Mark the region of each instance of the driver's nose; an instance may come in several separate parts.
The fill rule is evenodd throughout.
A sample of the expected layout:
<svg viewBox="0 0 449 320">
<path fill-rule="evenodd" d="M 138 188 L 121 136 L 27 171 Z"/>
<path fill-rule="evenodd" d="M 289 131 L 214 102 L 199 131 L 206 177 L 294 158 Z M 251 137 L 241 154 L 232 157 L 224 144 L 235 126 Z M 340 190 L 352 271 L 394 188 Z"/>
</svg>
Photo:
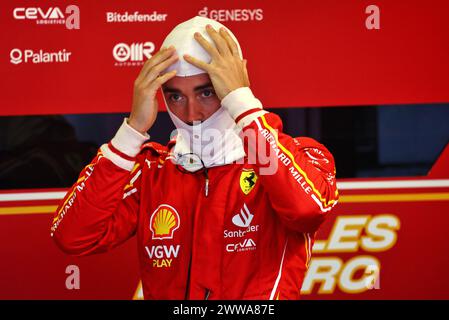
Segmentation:
<svg viewBox="0 0 449 320">
<path fill-rule="evenodd" d="M 184 119 L 184 120 L 187 124 L 192 125 L 196 122 L 201 122 L 205 120 L 205 116 L 203 108 L 199 102 L 194 99 L 189 99 L 186 106 L 186 119 Z"/>
</svg>

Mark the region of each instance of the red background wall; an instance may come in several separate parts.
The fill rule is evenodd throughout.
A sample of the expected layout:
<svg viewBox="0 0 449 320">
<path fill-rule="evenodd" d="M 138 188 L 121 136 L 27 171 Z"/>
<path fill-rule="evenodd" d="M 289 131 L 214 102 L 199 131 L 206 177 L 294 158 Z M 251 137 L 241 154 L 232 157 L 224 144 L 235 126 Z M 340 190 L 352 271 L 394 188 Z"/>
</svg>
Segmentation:
<svg viewBox="0 0 449 320">
<path fill-rule="evenodd" d="M 0 35 L 1 104 L 0 115 L 12 115 L 127 112 L 130 107 L 133 82 L 141 66 L 117 66 L 111 51 L 117 43 L 153 42 L 158 48 L 166 34 L 177 24 L 203 11 L 247 9 L 259 12 L 264 19 L 244 21 L 222 21 L 236 33 L 247 59 L 253 90 L 266 107 L 329 106 L 449 102 L 449 2 L 436 0 L 316 1 L 174 1 L 169 5 L 164 1 L 51 1 L 9 1 L 0 3 L 0 22 L 3 31 Z M 392 187 L 391 182 L 405 179 L 371 179 L 376 183 L 367 189 L 345 183 L 364 182 L 358 179 L 340 180 L 342 200 L 333 217 L 325 225 L 317 238 L 324 241 L 328 239 L 336 218 L 358 215 L 394 215 L 400 222 L 400 228 L 394 230 L 398 238 L 391 248 L 377 252 L 368 252 L 360 248 L 354 252 L 317 252 L 313 258 L 341 259 L 342 268 L 334 275 L 335 287 L 329 294 L 319 294 L 321 282 L 316 282 L 311 293 L 303 296 L 307 299 L 347 298 L 360 299 L 449 298 L 449 278 L 446 271 L 449 267 L 449 242 L 445 237 L 449 223 L 449 154 L 447 149 L 428 177 L 410 178 L 410 184 L 418 182 L 418 187 Z M 45 200 L 29 200 L 31 193 L 61 190 L 9 190 L 0 193 L 0 299 L 30 298 L 34 299 L 133 298 L 139 280 L 134 239 L 109 254 L 83 258 L 70 257 L 59 252 L 49 237 L 51 214 L 59 199 L 56 195 Z M 340 273 L 350 259 L 362 256 L 376 257 L 380 264 L 380 288 L 356 293 L 345 292 Z M 33 20 L 15 20 L 12 13 L 16 7 L 60 8 L 63 13 L 68 4 L 76 4 L 80 10 L 80 30 L 69 30 L 63 25 L 37 25 Z M 45 64 L 22 63 L 17 65 L 10 63 L 10 51 L 16 48 L 50 51 L 65 49 L 71 53 L 70 62 Z M 106 11 L 151 13 L 155 11 L 168 14 L 166 22 L 130 23 L 106 23 Z M 79 266 L 81 274 L 81 290 L 67 290 L 65 268 L 72 264 Z M 372 3 L 380 7 L 380 30 L 367 30 L 365 8 Z M 353 280 L 362 279 L 363 267 L 353 274 Z M 366 233 L 365 226 L 359 237 L 340 241 L 359 241 Z M 12 200 L 11 194 L 26 194 L 22 200 Z M 431 187 L 423 187 L 432 178 Z"/>
</svg>

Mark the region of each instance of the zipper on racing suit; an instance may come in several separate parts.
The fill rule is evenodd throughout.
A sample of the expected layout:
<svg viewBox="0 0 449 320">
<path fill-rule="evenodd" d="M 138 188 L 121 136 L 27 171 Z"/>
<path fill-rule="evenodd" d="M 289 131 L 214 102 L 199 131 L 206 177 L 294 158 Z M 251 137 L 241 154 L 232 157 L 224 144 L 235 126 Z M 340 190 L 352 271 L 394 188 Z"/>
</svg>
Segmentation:
<svg viewBox="0 0 449 320">
<path fill-rule="evenodd" d="M 209 189 L 209 179 L 208 170 L 205 166 L 204 168 L 205 184 L 205 197 L 208 197 Z"/>
</svg>

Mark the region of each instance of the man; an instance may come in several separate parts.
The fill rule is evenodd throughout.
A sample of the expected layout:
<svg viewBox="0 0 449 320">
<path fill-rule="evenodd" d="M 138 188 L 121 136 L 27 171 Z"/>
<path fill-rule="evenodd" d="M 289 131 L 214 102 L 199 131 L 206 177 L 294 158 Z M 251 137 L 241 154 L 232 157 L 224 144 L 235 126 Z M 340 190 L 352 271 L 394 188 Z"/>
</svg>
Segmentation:
<svg viewBox="0 0 449 320">
<path fill-rule="evenodd" d="M 62 250 L 70 254 L 85 255 L 110 250 L 136 234 L 144 295 L 145 299 L 297 299 L 310 258 L 315 233 L 338 199 L 333 157 L 325 147 L 311 138 L 293 138 L 283 133 L 281 120 L 275 114 L 265 111 L 250 90 L 246 64 L 237 41 L 230 31 L 217 22 L 204 18 L 196 17 L 177 26 L 167 37 L 161 50 L 146 62 L 135 82 L 133 105 L 130 117 L 126 119 L 111 142 L 102 146 L 94 160 L 86 167 L 57 210 L 51 229 L 54 240 Z M 146 133 L 155 121 L 157 113 L 156 93 L 161 85 L 169 114 L 178 130 L 178 135 L 165 146 L 149 141 Z"/>
</svg>

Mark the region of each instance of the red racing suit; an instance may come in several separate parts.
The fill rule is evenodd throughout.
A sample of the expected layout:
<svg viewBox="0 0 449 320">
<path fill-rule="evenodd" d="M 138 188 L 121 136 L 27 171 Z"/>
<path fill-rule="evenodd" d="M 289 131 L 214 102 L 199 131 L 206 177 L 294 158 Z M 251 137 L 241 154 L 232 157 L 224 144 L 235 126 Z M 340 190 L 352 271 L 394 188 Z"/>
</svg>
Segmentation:
<svg viewBox="0 0 449 320">
<path fill-rule="evenodd" d="M 222 102 L 244 133 L 252 130 L 255 134 L 256 148 L 264 146 L 277 166 L 275 174 L 261 174 L 263 165 L 259 160 L 249 162 L 250 142 L 245 143 L 246 156 L 242 162 L 208 168 L 207 178 L 203 171 L 191 174 L 179 169 L 169 158 L 174 141 L 165 146 L 152 142 L 143 143 L 147 138 L 135 131 L 124 122 L 111 142 L 102 146 L 94 160 L 83 169 L 77 182 L 72 186 L 56 211 L 51 227 L 51 235 L 58 246 L 68 254 L 85 255 L 109 251 L 136 234 L 144 299 L 299 299 L 302 282 L 310 260 L 315 233 L 338 199 L 333 156 L 323 145 L 308 137 L 293 138 L 282 132 L 282 122 L 278 116 L 264 110 L 248 88 L 241 88 L 232 92 Z"/>
</svg>

